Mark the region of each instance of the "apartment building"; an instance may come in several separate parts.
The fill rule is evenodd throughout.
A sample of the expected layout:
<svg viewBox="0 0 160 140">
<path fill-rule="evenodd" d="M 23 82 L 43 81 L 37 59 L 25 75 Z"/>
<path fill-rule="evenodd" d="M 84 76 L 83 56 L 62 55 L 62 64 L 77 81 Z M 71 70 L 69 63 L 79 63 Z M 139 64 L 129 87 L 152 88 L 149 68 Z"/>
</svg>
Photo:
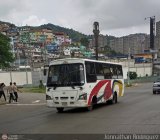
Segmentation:
<svg viewBox="0 0 160 140">
<path fill-rule="evenodd" d="M 61 45 L 65 45 L 63 46 L 71 44 L 72 42 L 70 38 L 69 39 L 69 35 L 68 37 L 64 32 L 58 32 L 54 33 L 55 37 L 55 43 L 61 46 Z"/>
<path fill-rule="evenodd" d="M 145 49 L 149 48 L 148 47 L 148 44 L 146 48 L 146 45 L 148 42 L 149 41 L 145 42 L 145 41 L 147 37 L 147 35 L 145 34 L 132 34 L 130 35 L 118 38 L 114 38 L 110 41 L 109 46 L 110 46 L 112 50 L 117 51 L 115 52 L 123 54 L 125 55 L 129 53 L 130 50 L 130 54 L 134 54 L 143 53 Z"/>
<path fill-rule="evenodd" d="M 10 26 L 4 23 L 2 24 L 0 24 L 0 32 L 4 34 L 6 34 L 6 32 L 10 27 Z"/>
<path fill-rule="evenodd" d="M 26 44 L 30 42 L 30 33 L 29 35 L 30 31 L 30 27 L 29 26 L 25 26 L 20 28 L 19 29 L 19 38 L 21 43 Z"/>
<path fill-rule="evenodd" d="M 42 30 L 42 34 L 46 37 L 45 40 L 46 38 L 45 42 L 46 44 L 50 44 L 54 42 L 55 36 L 52 31 L 53 30 L 43 29 Z"/>
<path fill-rule="evenodd" d="M 158 57 L 160 57 L 160 21 L 159 21 L 157 22 L 156 23 L 156 36 L 155 41 L 156 39 L 155 43 L 155 47 L 158 51 Z"/>
<path fill-rule="evenodd" d="M 105 50 L 105 46 L 108 45 L 108 41 L 106 36 L 100 34 L 98 38 L 98 47 L 99 51 L 104 51 Z M 95 48 L 95 38 L 93 34 L 89 40 L 89 48 Z"/>
</svg>

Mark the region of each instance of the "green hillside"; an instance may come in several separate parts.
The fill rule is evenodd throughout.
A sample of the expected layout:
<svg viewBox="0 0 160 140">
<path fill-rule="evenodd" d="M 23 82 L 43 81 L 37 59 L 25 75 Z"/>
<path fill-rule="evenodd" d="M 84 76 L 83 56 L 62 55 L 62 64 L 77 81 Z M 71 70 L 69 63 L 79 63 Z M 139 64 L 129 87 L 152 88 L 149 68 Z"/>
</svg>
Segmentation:
<svg viewBox="0 0 160 140">
<path fill-rule="evenodd" d="M 47 24 L 39 26 L 41 27 L 39 28 L 45 28 L 54 30 L 52 31 L 55 32 L 63 32 L 67 34 L 68 36 L 69 34 L 69 36 L 72 40 L 76 42 L 79 41 L 80 41 L 81 38 L 87 37 L 87 35 L 81 33 L 72 29 L 67 29 L 69 28 L 62 27 L 55 25 L 54 25 L 50 23 Z"/>
<path fill-rule="evenodd" d="M 59 25 L 56 25 L 49 23 L 47 24 L 46 24 L 39 26 L 34 27 L 36 26 L 29 26 L 32 28 L 37 28 L 44 29 L 44 28 L 53 30 L 53 32 L 63 32 L 67 34 L 72 40 L 72 41 L 77 42 L 79 42 L 81 38 L 84 38 L 88 36 L 72 29 L 67 28 L 58 26 Z M 0 24 L 4 24 L 4 23 L 9 25 L 10 26 L 15 27 L 15 25 L 8 22 L 6 22 L 0 21 Z"/>
</svg>

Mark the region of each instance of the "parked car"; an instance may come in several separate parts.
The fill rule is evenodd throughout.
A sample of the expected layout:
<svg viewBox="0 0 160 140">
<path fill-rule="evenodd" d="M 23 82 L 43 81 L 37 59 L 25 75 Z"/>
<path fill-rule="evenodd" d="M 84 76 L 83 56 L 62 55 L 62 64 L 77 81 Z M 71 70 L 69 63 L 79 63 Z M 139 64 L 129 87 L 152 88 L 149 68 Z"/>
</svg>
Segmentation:
<svg viewBox="0 0 160 140">
<path fill-rule="evenodd" d="M 158 78 L 153 84 L 153 94 L 155 94 L 160 93 L 160 78 Z"/>
</svg>

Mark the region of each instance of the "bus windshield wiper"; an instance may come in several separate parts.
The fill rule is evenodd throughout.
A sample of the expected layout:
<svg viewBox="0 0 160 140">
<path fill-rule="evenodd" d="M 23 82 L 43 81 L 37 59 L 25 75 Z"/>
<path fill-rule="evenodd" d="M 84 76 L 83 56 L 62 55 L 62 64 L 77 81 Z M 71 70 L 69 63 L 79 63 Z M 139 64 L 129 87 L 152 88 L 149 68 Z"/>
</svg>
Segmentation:
<svg viewBox="0 0 160 140">
<path fill-rule="evenodd" d="M 57 84 L 50 83 L 46 85 L 49 87 L 53 87 L 54 91 L 57 87 Z"/>
<path fill-rule="evenodd" d="M 73 84 L 74 83 L 70 81 L 70 86 L 71 84 L 72 89 L 76 89 L 75 88 Z"/>
</svg>

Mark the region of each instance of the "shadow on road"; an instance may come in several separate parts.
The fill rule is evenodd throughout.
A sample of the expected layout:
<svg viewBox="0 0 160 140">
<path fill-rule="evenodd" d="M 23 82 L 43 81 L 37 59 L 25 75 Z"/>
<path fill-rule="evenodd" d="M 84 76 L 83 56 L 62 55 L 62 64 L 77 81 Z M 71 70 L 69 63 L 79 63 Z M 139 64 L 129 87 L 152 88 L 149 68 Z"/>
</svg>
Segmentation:
<svg viewBox="0 0 160 140">
<path fill-rule="evenodd" d="M 101 103 L 96 105 L 95 105 L 92 111 L 88 111 L 87 108 L 70 108 L 65 110 L 61 113 L 60 114 L 74 113 L 87 113 L 102 109 L 102 108 L 112 106 L 114 105 L 106 103 Z"/>
</svg>

